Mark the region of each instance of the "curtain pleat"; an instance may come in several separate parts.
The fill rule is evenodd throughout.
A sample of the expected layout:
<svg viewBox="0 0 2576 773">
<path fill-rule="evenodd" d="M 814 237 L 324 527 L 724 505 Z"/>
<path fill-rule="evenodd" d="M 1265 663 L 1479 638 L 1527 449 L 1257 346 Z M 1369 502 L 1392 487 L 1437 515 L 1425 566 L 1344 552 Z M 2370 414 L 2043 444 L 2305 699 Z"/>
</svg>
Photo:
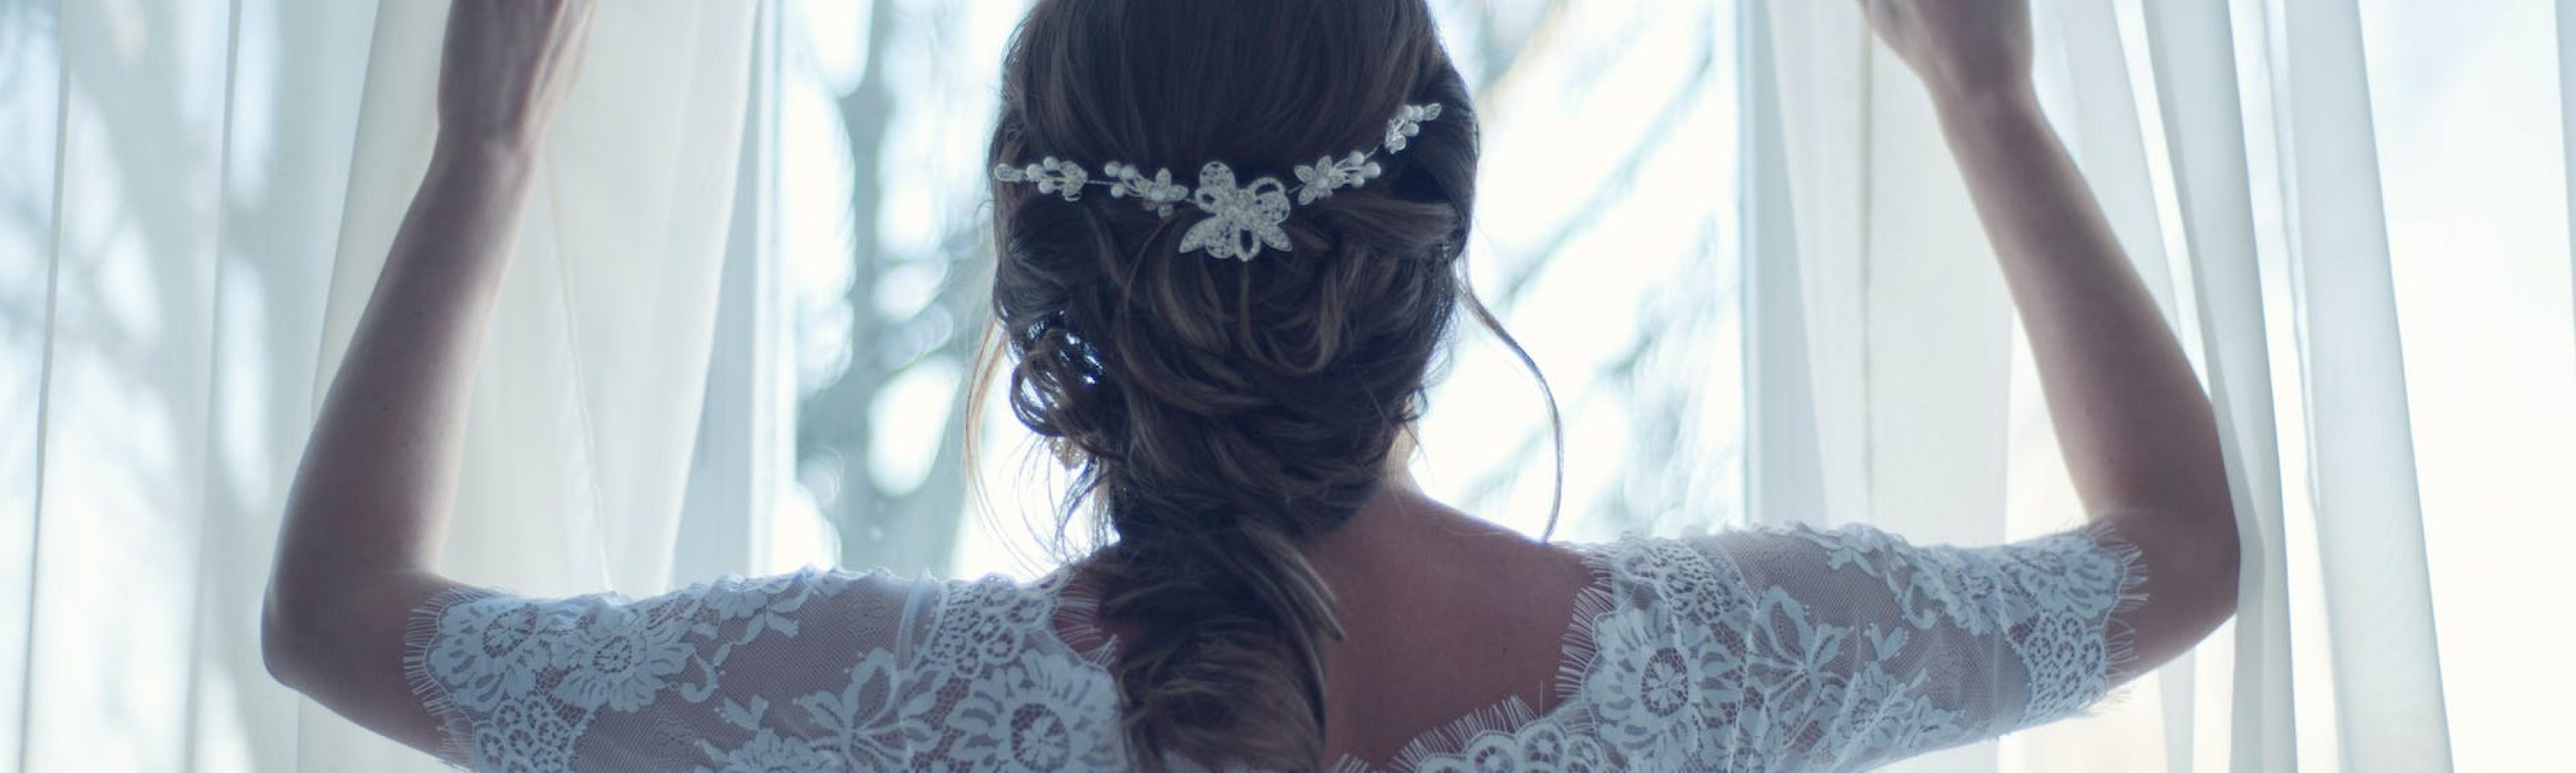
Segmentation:
<svg viewBox="0 0 2576 773">
<path fill-rule="evenodd" d="M 778 128 L 781 9 L 776 3 L 762 3 L 755 15 L 748 95 L 742 111 L 741 178 L 737 181 L 712 334 L 702 410 L 698 419 L 670 572 L 676 583 L 733 573 L 768 573 L 795 568 L 771 563 L 767 539 L 793 483 L 795 383 L 787 374 L 785 285 L 771 256 L 777 255 Z"/>
<path fill-rule="evenodd" d="M 24 767 L 33 696 L 29 690 L 31 629 L 41 482 L 59 262 L 57 221 L 61 164 L 60 123 L 64 117 L 65 73 L 56 35 L 60 22 L 58 4 L 31 0 L 0 0 L 0 74 L 0 148 L 0 201 L 0 766 Z"/>
<path fill-rule="evenodd" d="M 2555 10 L 2559 87 L 2561 114 L 2562 165 L 2567 187 L 2567 220 L 2571 245 L 2576 245 L 2576 0 L 2556 0 Z M 2576 249 L 2570 249 L 2571 276 L 2576 278 Z"/>
<path fill-rule="evenodd" d="M 2149 3 L 2146 7 L 2150 46 L 2197 301 L 2204 375 L 2211 392 L 2239 520 L 2244 559 L 2238 613 L 2233 624 L 2233 697 L 2230 703 L 2229 765 L 2243 773 L 2296 769 L 2281 475 L 2260 272 L 2257 260 L 2252 194 L 2234 58 L 2234 34 L 2226 5 L 2213 3 Z"/>
<path fill-rule="evenodd" d="M 2562 64 L 2569 38 L 2561 37 L 2552 2 L 2471 5 L 2365 3 L 2363 24 L 2386 205 L 2416 469 L 2422 503 L 2453 767 L 2458 770 L 2576 770 L 2576 747 L 2557 741 L 2565 728 L 2576 727 L 2576 704 L 2555 698 L 2576 687 L 2576 662 L 2564 657 L 2576 627 L 2576 564 L 2565 559 L 2565 546 L 2576 540 L 2576 485 L 2569 483 L 2576 458 L 2576 308 L 2570 290 Z"/>
<path fill-rule="evenodd" d="M 2291 229 L 2297 284 L 2311 473 L 2342 765 L 2353 771 L 2448 771 L 2451 757 L 2438 658 L 2403 363 L 2400 350 L 2376 141 L 2358 9 L 2353 0 L 2286 0 L 2282 26 L 2287 64 L 2275 86 L 2286 126 L 2282 160 L 2291 184 Z"/>
<path fill-rule="evenodd" d="M 60 6 L 59 36 L 66 87 L 61 125 L 51 364 L 46 372 L 39 537 L 35 547 L 27 701 L 25 767 L 32 770 L 176 770 L 185 766 L 186 715 L 166 708 L 188 704 L 197 573 L 209 482 L 211 356 L 220 219 L 232 3 L 196 3 L 154 8 L 68 1 Z"/>
<path fill-rule="evenodd" d="M 588 454 L 594 458 L 596 542 L 606 551 L 605 585 L 631 592 L 659 592 L 673 584 L 670 561 L 713 333 L 719 280 L 734 199 L 754 8 L 747 4 L 667 0 L 604 16 L 593 64 L 557 135 L 552 217 L 561 218 L 556 249 L 567 293 L 560 298 L 581 368 L 579 403 L 588 414 Z"/>
<path fill-rule="evenodd" d="M 1801 237 L 1790 182 L 1782 92 L 1768 2 L 1750 2 L 1739 5 L 1743 63 L 1744 125 L 1740 135 L 1747 190 L 1741 200 L 1745 243 L 1744 339 L 1746 390 L 1746 517 L 1755 524 L 1795 524 L 1820 514 L 1826 487 L 1821 466 L 1800 276 Z"/>
<path fill-rule="evenodd" d="M 258 608 L 264 593 L 278 518 L 309 426 L 326 294 L 349 173 L 363 67 L 309 66 L 313 63 L 365 61 L 374 4 L 327 0 L 241 0 L 234 27 L 227 140 L 225 169 L 214 327 L 210 470 L 202 503 L 204 524 L 194 579 L 196 594 L 186 740 L 180 749 L 192 771 L 291 770 L 298 698 L 269 679 L 258 649 Z"/>
<path fill-rule="evenodd" d="M 1845 483 L 1865 477 L 1869 458 L 1867 400 L 1866 351 L 1846 344 L 1862 339 L 1867 299 L 1865 288 L 1868 188 L 1862 183 L 1868 149 L 1867 116 L 1872 95 L 1861 87 L 1871 58 L 1856 4 L 1767 0 L 1779 100 L 1778 120 L 1796 241 L 1798 340 L 1777 342 L 1803 351 L 1816 457 L 1822 482 L 1816 501 L 1790 504 L 1789 521 L 1826 524 L 1867 522 L 1873 512 L 1872 489 Z M 1748 406 L 1749 416 L 1766 412 L 1765 406 Z"/>
</svg>

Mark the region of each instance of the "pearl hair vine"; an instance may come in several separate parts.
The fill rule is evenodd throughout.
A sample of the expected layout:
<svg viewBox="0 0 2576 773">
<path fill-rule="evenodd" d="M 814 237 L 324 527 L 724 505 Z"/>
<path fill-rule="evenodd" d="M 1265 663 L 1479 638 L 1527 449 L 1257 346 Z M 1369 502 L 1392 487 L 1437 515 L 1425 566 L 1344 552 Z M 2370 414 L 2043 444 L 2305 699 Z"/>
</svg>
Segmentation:
<svg viewBox="0 0 2576 773">
<path fill-rule="evenodd" d="M 1024 166 L 998 165 L 992 174 L 998 182 L 1035 184 L 1040 194 L 1060 194 L 1066 201 L 1078 201 L 1086 186 L 1108 187 L 1112 198 L 1133 198 L 1162 217 L 1171 217 L 1179 203 L 1188 202 L 1211 216 L 1184 233 L 1179 252 L 1206 251 L 1210 258 L 1249 261 L 1266 247 L 1284 252 L 1294 251 L 1282 226 L 1294 206 L 1310 205 L 1342 189 L 1359 187 L 1383 174 L 1375 156 L 1403 152 L 1424 123 L 1439 118 L 1441 104 L 1407 105 L 1387 123 L 1383 139 L 1377 148 L 1351 152 L 1339 159 L 1326 155 L 1311 165 L 1295 166 L 1293 173 L 1299 182 L 1293 187 L 1266 175 L 1239 187 L 1234 169 L 1221 161 L 1202 165 L 1196 189 L 1173 182 L 1170 169 L 1158 169 L 1150 177 L 1134 164 L 1112 161 L 1101 165 L 1101 179 L 1096 179 L 1080 164 L 1050 156 Z"/>
</svg>

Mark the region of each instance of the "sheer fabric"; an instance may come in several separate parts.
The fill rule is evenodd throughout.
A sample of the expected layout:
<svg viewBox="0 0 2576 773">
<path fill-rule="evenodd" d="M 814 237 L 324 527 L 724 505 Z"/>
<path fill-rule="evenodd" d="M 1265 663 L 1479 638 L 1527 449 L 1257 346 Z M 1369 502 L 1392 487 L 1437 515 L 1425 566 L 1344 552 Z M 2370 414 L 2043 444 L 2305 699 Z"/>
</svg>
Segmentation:
<svg viewBox="0 0 2576 773">
<path fill-rule="evenodd" d="M 1856 525 L 1829 532 L 1805 527 L 1574 546 L 1595 573 L 1565 634 L 1556 703 L 1541 712 L 1514 698 L 1422 734 L 1390 761 L 1341 760 L 1336 771 L 1839 770 L 1861 768 L 2070 716 L 2107 694 L 2128 657 L 2118 619 L 2141 580 L 2134 551 L 2098 528 L 1985 549 L 1911 545 L 1888 533 Z M 811 570 L 758 580 L 733 577 L 638 602 L 607 594 L 548 601 L 467 589 L 438 597 L 417 612 L 408 667 L 422 698 L 444 721 L 451 761 L 493 771 L 1125 770 L 1129 767 L 1110 664 L 1117 646 L 1090 626 L 1096 604 L 1062 572 L 1027 586 L 1000 577 L 950 581 Z"/>
<path fill-rule="evenodd" d="M 411 772 L 438 767 L 281 686 L 261 663 L 260 614 L 284 502 L 315 413 L 430 158 L 446 0 L 229 0 L 146 3 L 0 0 L 0 517 L 0 771 Z M 751 254 L 727 248 L 755 16 L 776 3 L 618 0 L 598 10 L 582 79 L 563 107 L 477 372 L 444 571 L 553 595 L 613 586 L 646 595 L 672 588 L 673 563 L 722 554 L 675 536 L 684 491 L 724 504 L 733 523 L 755 524 L 775 510 L 748 504 L 753 485 L 692 472 L 695 459 L 752 463 L 750 452 L 691 451 L 700 419 L 753 401 L 700 394 L 713 375 L 749 380 L 758 370 L 711 363 L 712 352 L 754 340 L 715 333 L 719 265 Z"/>
</svg>

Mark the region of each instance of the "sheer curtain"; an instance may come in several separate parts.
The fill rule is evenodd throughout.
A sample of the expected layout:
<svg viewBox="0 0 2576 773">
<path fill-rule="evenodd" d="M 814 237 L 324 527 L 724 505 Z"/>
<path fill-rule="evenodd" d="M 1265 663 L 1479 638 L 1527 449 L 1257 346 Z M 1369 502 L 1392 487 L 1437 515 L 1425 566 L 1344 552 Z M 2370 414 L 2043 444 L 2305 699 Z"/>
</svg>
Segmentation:
<svg viewBox="0 0 2576 773">
<path fill-rule="evenodd" d="M 0 6 L 0 308 L 0 556 L 0 767 L 35 771 L 438 770 L 428 759 L 365 734 L 270 682 L 258 659 L 256 622 L 278 510 L 316 400 L 339 357 L 428 155 L 443 3 L 253 0 L 219 3 L 9 1 Z M 757 4 L 656 0 L 604 6 L 583 81 L 564 111 L 474 389 L 465 480 L 444 567 L 459 578 L 536 593 L 655 592 L 670 585 L 684 492 L 725 482 L 691 474 L 732 222 Z M 693 569 L 743 569 L 747 554 L 700 556 Z"/>
<path fill-rule="evenodd" d="M 2509 470 L 2530 470 L 2521 458 L 2564 459 L 2568 424 L 2564 217 L 2544 209 L 2531 223 L 2462 215 L 2454 209 L 2565 195 L 2507 168 L 2560 170 L 2563 154 L 2496 125 L 2535 113 L 2515 106 L 2555 96 L 2527 79 L 2468 86 L 2552 52 L 2541 3 L 2441 7 L 2331 0 L 2162 3 L 2127 0 L 2040 0 L 2041 94 L 2158 301 L 2177 326 L 2213 393 L 2248 553 L 2239 615 L 2231 627 L 2094 717 L 1902 765 L 1905 770 L 2429 770 L 2576 765 L 2563 747 L 2496 727 L 2531 728 L 2575 681 L 2540 642 L 2568 624 L 2567 582 L 2546 561 L 2492 561 L 2528 522 L 2496 508 L 2564 508 L 2563 474 L 2461 469 L 2451 457 L 2472 444 Z M 1926 538 L 1985 543 L 2066 526 L 2076 514 L 1993 265 L 1917 84 L 1888 53 L 1871 45 L 1855 3 L 1747 2 L 1745 96 L 1749 510 L 1758 519 L 1868 521 Z M 2455 331 L 2504 357 L 2465 356 L 2416 329 Z M 2515 604 L 2446 589 L 2519 587 L 2531 595 Z M 2429 202 L 2411 187 L 2441 188 L 2477 204 Z M 2463 415 L 2452 403 L 2501 400 L 2497 414 Z M 2546 386 L 2462 388 L 2463 376 Z M 2462 371 L 2436 372 L 2411 361 L 2427 355 Z M 2482 46 L 2486 63 L 2444 60 Z M 2496 142 L 2484 155 L 2457 146 Z"/>
</svg>

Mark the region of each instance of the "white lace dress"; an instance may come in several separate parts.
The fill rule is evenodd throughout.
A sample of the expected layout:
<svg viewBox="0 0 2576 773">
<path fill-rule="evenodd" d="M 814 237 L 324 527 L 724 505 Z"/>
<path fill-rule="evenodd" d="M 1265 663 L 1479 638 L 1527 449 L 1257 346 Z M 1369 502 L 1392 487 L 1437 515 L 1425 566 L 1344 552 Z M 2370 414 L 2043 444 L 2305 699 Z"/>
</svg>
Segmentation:
<svg viewBox="0 0 2576 773">
<path fill-rule="evenodd" d="M 1515 698 L 1423 734 L 1385 767 L 1400 771 L 1769 771 L 1857 769 L 2070 716 L 2105 695 L 2126 656 L 2115 613 L 2138 601 L 2136 553 L 2097 528 L 1991 548 L 1917 547 L 1880 531 L 1849 526 L 1839 530 L 1788 529 L 1575 546 L 1595 572 L 1567 632 L 1554 704 L 1540 711 Z M 445 721 L 451 761 L 490 771 L 1108 771 L 1128 768 L 1110 662 L 1114 642 L 1077 650 L 1060 631 L 1078 630 L 1093 608 L 1060 574 L 1027 586 L 994 576 L 975 581 L 902 580 L 884 573 L 809 572 L 759 579 L 729 578 L 638 602 L 606 594 L 548 601 L 466 590 L 435 598 L 415 615 L 408 668 L 422 699 Z M 1379 769 L 1345 758 L 1336 773 Z"/>
</svg>

